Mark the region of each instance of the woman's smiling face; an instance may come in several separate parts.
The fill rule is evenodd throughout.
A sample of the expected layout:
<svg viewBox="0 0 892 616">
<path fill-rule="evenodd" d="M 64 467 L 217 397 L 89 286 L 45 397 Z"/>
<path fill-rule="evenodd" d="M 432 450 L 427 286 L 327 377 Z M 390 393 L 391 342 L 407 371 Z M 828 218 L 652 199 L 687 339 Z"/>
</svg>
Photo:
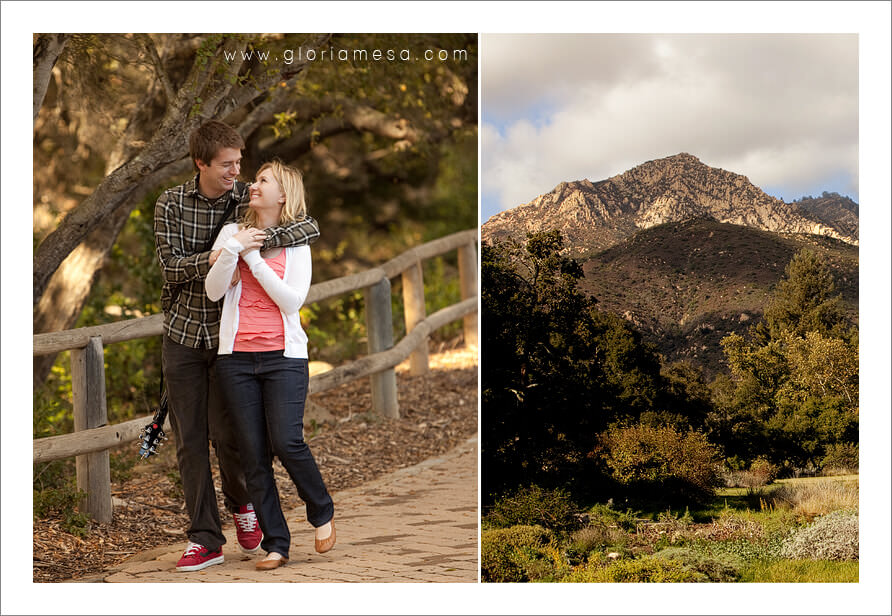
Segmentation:
<svg viewBox="0 0 892 616">
<path fill-rule="evenodd" d="M 279 212 L 285 201 L 285 196 L 281 187 L 274 177 L 270 169 L 264 169 L 257 177 L 255 182 L 250 185 L 250 197 L 249 206 L 259 214 L 263 212 Z"/>
</svg>

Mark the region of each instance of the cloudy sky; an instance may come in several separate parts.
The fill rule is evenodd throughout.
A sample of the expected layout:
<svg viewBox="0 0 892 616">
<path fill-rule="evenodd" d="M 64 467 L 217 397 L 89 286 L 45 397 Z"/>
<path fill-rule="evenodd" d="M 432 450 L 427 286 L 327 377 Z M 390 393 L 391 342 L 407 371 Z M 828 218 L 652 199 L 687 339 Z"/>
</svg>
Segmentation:
<svg viewBox="0 0 892 616">
<path fill-rule="evenodd" d="M 858 37 L 854 34 L 678 34 L 659 35 L 605 34 L 494 34 L 481 36 L 482 138 L 482 220 L 548 192 L 561 181 L 606 179 L 644 162 L 682 152 L 693 154 L 706 164 L 742 174 L 769 194 L 787 200 L 832 190 L 858 200 Z"/>
</svg>

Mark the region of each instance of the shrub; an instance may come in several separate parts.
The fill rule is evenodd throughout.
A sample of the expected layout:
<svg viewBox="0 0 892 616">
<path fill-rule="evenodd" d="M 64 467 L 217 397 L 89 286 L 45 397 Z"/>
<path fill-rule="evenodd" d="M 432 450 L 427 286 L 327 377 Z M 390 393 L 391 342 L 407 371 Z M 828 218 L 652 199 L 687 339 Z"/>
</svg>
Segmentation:
<svg viewBox="0 0 892 616">
<path fill-rule="evenodd" d="M 90 518 L 88 514 L 77 512 L 78 502 L 87 496 L 86 492 L 70 487 L 50 488 L 41 491 L 33 490 L 33 515 L 35 520 L 43 519 L 55 514 L 62 518 L 61 527 L 72 535 L 85 536 L 90 530 Z"/>
<path fill-rule="evenodd" d="M 621 548 L 628 543 L 628 536 L 618 527 L 603 526 L 598 524 L 575 531 L 571 536 L 565 551 L 570 564 L 578 564 L 586 562 L 594 552 L 599 552 L 604 548 Z"/>
<path fill-rule="evenodd" d="M 574 571 L 560 580 L 562 582 L 585 582 L 616 583 L 620 582 L 645 583 L 708 582 L 709 578 L 703 574 L 688 568 L 678 561 L 645 556 L 641 558 L 632 560 L 619 560 L 605 567 L 593 565 Z"/>
<path fill-rule="evenodd" d="M 687 568 L 705 575 L 711 582 L 733 582 L 739 580 L 742 561 L 734 555 L 729 553 L 711 555 L 689 548 L 678 548 L 672 547 L 660 551 L 654 554 L 653 558 L 680 562 Z"/>
<path fill-rule="evenodd" d="M 601 455 L 615 480 L 636 489 L 652 498 L 656 494 L 660 500 L 704 502 L 713 496 L 718 482 L 718 452 L 703 434 L 695 431 L 681 432 L 670 426 L 637 425 L 610 430 L 601 437 Z"/>
<path fill-rule="evenodd" d="M 780 468 L 763 457 L 753 461 L 749 466 L 748 470 L 732 470 L 723 472 L 723 479 L 726 487 L 742 487 L 747 489 L 750 494 L 754 493 L 759 489 L 773 482 L 778 476 Z"/>
<path fill-rule="evenodd" d="M 836 511 L 816 519 L 814 523 L 796 530 L 784 541 L 781 551 L 782 557 L 794 560 L 857 560 L 859 556 L 859 518 L 856 512 Z"/>
<path fill-rule="evenodd" d="M 764 458 L 758 458 L 750 464 L 750 471 L 756 479 L 760 482 L 760 487 L 771 483 L 778 477 L 779 467 L 768 460 Z"/>
<path fill-rule="evenodd" d="M 822 462 L 825 474 L 835 473 L 846 474 L 857 472 L 859 468 L 859 447 L 857 443 L 837 443 L 828 447 L 827 452 Z"/>
<path fill-rule="evenodd" d="M 598 504 L 594 505 L 588 510 L 589 524 L 598 524 L 608 527 L 616 527 L 626 531 L 634 531 L 638 523 L 638 514 L 630 509 L 628 509 L 624 512 L 617 511 L 612 508 L 610 503 L 606 504 Z"/>
<path fill-rule="evenodd" d="M 782 541 L 780 537 L 773 536 L 754 541 L 742 538 L 736 538 L 732 540 L 716 542 L 710 542 L 698 546 L 706 553 L 713 556 L 726 555 L 732 555 L 741 561 L 748 563 L 754 561 L 769 561 L 779 558 Z"/>
<path fill-rule="evenodd" d="M 482 535 L 481 556 L 481 577 L 483 582 L 523 582 L 542 577 L 550 569 L 542 567 L 543 562 L 550 559 L 551 555 L 547 549 L 553 536 L 550 531 L 540 526 L 519 525 L 503 529 L 484 530 Z"/>
<path fill-rule="evenodd" d="M 488 525 L 498 528 L 504 528 L 518 525 L 539 526 L 558 531 L 573 531 L 581 526 L 579 507 L 571 499 L 569 493 L 561 489 L 546 490 L 534 485 L 526 488 L 521 488 L 512 494 L 497 500 L 487 518 Z"/>
</svg>

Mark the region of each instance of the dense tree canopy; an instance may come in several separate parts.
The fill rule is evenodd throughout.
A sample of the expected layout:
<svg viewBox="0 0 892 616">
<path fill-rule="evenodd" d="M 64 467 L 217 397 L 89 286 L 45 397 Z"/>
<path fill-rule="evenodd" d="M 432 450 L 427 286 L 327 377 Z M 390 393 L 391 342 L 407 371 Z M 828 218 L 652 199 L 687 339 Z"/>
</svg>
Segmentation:
<svg viewBox="0 0 892 616">
<path fill-rule="evenodd" d="M 663 397 L 658 357 L 621 318 L 598 311 L 595 302 L 576 288 L 582 274 L 578 264 L 560 253 L 564 243 L 558 232 L 530 234 L 524 247 L 513 243 L 484 244 L 482 255 L 482 362 L 483 485 L 487 499 L 521 484 L 556 486 L 595 480 L 597 460 L 588 455 L 597 443 L 598 435 L 609 423 L 623 418 L 634 419 L 658 407 Z"/>
<path fill-rule="evenodd" d="M 275 156 L 301 167 L 306 176 L 311 213 L 323 223 L 323 242 L 316 253 L 348 271 L 388 256 L 393 246 L 381 240 L 382 233 L 405 246 L 476 224 L 476 36 L 459 34 L 391 35 L 345 35 L 39 34 L 34 36 L 34 333 L 73 327 L 125 227 L 149 213 L 156 193 L 192 174 L 187 145 L 188 133 L 206 119 L 221 119 L 236 127 L 247 141 L 242 177 L 248 180 L 262 161 Z M 43 380 L 53 360 L 35 361 L 35 384 Z M 129 281 L 123 285 L 131 298 L 140 294 Z M 135 237 L 125 242 L 125 250 L 133 248 Z"/>
<path fill-rule="evenodd" d="M 826 263 L 812 252 L 804 250 L 794 256 L 772 295 L 763 321 L 752 328 L 747 336 L 731 334 L 721 342 L 734 380 L 716 387 L 715 412 L 710 416 L 711 437 L 725 447 L 726 453 L 748 461 L 764 455 L 776 463 L 800 466 L 819 466 L 823 457 L 835 446 L 857 443 L 858 411 L 858 332 L 846 317 Z"/>
</svg>

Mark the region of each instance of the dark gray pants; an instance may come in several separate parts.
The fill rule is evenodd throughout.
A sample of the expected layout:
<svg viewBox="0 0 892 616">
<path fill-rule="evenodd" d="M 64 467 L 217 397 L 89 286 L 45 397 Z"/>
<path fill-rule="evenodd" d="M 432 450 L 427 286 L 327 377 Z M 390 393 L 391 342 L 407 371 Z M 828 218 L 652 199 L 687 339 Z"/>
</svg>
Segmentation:
<svg viewBox="0 0 892 616">
<path fill-rule="evenodd" d="M 227 509 L 233 511 L 250 502 L 241 465 L 233 424 L 219 394 L 215 371 L 216 349 L 198 349 L 178 344 L 164 334 L 162 344 L 162 365 L 169 397 L 170 417 L 175 439 L 178 463 L 190 525 L 187 531 L 189 540 L 213 550 L 219 549 L 226 541 L 222 532 L 210 462 L 209 439 L 213 446 L 219 463 L 224 499 Z"/>
</svg>

